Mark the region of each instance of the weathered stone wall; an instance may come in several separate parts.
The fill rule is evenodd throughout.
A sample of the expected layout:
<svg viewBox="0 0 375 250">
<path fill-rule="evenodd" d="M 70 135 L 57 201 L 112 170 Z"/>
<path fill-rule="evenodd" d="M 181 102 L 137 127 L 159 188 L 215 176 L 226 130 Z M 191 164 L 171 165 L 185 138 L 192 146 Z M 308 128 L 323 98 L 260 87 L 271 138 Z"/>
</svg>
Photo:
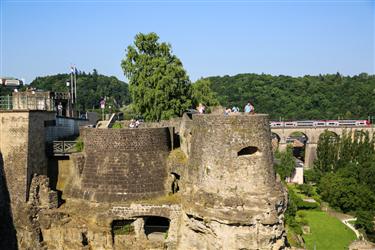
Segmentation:
<svg viewBox="0 0 375 250">
<path fill-rule="evenodd" d="M 43 111 L 0 111 L 0 154 L 2 158 L 2 165 L 3 189 L 9 201 L 5 207 L 10 208 L 10 214 L 13 225 L 17 232 L 17 238 L 19 247 L 24 246 L 23 242 L 32 242 L 27 240 L 31 234 L 32 229 L 29 218 L 29 208 L 27 204 L 31 181 L 34 174 L 47 174 L 47 161 L 45 153 L 45 132 L 44 121 L 53 119 L 55 113 Z"/>
<path fill-rule="evenodd" d="M 45 132 L 44 121 L 53 119 L 54 115 L 52 112 L 34 111 L 2 111 L 0 114 L 0 151 L 3 155 L 5 175 L 9 184 L 9 191 L 12 203 L 23 202 L 27 201 L 27 195 L 33 173 L 47 174 L 47 162 L 45 152 Z"/>
<path fill-rule="evenodd" d="M 182 147 L 171 152 L 173 130 L 167 128 L 101 129 L 84 128 L 80 131 L 84 142 L 84 152 L 72 154 L 65 164 L 55 166 L 59 169 L 55 186 L 61 191 L 66 203 L 57 209 L 57 193 L 49 189 L 50 183 L 46 176 L 45 135 L 44 121 L 53 119 L 49 113 L 37 112 L 0 112 L 0 177 L 6 180 L 0 184 L 0 221 L 13 222 L 18 235 L 10 235 L 10 239 L 17 238 L 19 249 L 171 249 L 281 249 L 285 246 L 283 216 L 286 201 L 285 192 L 277 180 L 272 165 L 272 155 L 268 117 L 264 115 L 241 115 L 225 117 L 221 115 L 195 115 L 192 120 L 186 117 L 178 124 Z M 152 216 L 169 219 L 169 232 L 155 243 L 158 233 L 146 234 L 146 224 Z M 134 222 L 135 235 L 113 235 L 113 220 L 130 220 Z M 159 196 L 169 193 L 176 182 L 180 191 L 172 196 Z M 2 238 L 1 232 L 14 232 L 10 226 L 6 230 L 0 223 L 0 243 Z M 13 216 L 5 214 L 11 204 L 10 200 L 19 206 L 12 205 Z M 4 190 L 8 191 L 10 199 L 6 203 L 7 194 Z M 175 178 L 168 181 L 168 173 Z M 28 192 L 31 196 L 26 204 Z M 153 198 L 149 200 L 137 201 L 145 198 Z"/>
<path fill-rule="evenodd" d="M 6 180 L 8 184 L 8 188 L 10 196 L 11 203 L 15 205 L 18 203 L 26 202 L 27 178 L 27 169 L 29 134 L 29 112 L 4 112 L 0 112 L 0 151 L 2 155 L 4 163 L 4 171 Z"/>
<path fill-rule="evenodd" d="M 46 153 L 46 132 L 45 121 L 47 121 L 55 119 L 55 113 L 51 112 L 35 111 L 36 112 L 31 111 L 29 114 L 28 140 L 27 143 L 28 152 L 28 156 L 27 179 L 27 185 L 28 191 L 31 181 L 33 174 L 43 175 L 47 175 L 48 160 Z"/>
<path fill-rule="evenodd" d="M 121 201 L 153 197 L 164 194 L 164 183 L 167 176 L 166 167 L 166 161 L 170 148 L 170 133 L 168 128 L 123 129 L 93 129 L 85 128 L 80 131 L 84 141 L 85 163 L 82 174 L 82 181 L 80 190 L 73 192 L 74 196 L 96 201 Z"/>
<path fill-rule="evenodd" d="M 276 182 L 276 176 L 273 168 L 269 121 L 267 115 L 240 115 L 234 116 L 212 115 L 194 115 L 189 129 L 185 133 L 191 135 L 189 159 L 187 170 L 183 176 L 184 180 L 182 201 L 185 214 L 182 219 L 181 237 L 179 243 L 180 249 L 270 249 L 284 246 L 284 238 L 283 215 L 286 205 L 285 193 L 280 182 Z"/>
</svg>

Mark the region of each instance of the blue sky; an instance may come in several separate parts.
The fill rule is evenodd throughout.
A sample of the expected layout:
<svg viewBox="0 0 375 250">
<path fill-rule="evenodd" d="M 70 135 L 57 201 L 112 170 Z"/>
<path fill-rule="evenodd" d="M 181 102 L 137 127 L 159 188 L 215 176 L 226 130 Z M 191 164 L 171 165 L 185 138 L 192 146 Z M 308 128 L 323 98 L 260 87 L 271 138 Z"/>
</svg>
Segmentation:
<svg viewBox="0 0 375 250">
<path fill-rule="evenodd" d="M 1 24 L 0 75 L 25 78 L 28 83 L 38 76 L 68 72 L 71 64 L 75 64 L 78 69 L 88 72 L 95 68 L 100 74 L 113 75 L 125 81 L 120 65 L 127 46 L 133 43 L 134 37 L 138 32 L 155 32 L 160 36 L 160 40 L 168 42 L 172 45 L 173 51 L 181 60 L 190 77 L 194 81 L 201 77 L 217 75 L 232 75 L 240 73 L 267 73 L 275 75 L 283 74 L 296 76 L 308 74 L 313 75 L 339 72 L 345 75 L 351 75 L 363 72 L 374 74 L 374 0 L 336 1 L 303 0 L 299 1 L 267 1 L 237 0 L 233 1 L 195 0 L 171 1 L 83 0 L 74 1 L 66 0 L 0 0 L 1 14 Z"/>
</svg>

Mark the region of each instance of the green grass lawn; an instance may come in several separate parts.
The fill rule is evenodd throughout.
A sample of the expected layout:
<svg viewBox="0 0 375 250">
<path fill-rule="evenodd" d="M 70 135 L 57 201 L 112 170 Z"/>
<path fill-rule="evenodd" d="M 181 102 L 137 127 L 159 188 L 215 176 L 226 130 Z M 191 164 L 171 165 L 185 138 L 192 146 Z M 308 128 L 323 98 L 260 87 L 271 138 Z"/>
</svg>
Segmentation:
<svg viewBox="0 0 375 250">
<path fill-rule="evenodd" d="M 314 250 L 314 242 L 316 246 L 316 250 L 341 250 L 348 249 L 349 244 L 356 239 L 354 232 L 352 231 L 336 218 L 330 216 L 326 213 L 321 211 L 306 211 L 306 218 L 309 224 L 311 233 L 303 236 L 308 250 Z"/>
</svg>

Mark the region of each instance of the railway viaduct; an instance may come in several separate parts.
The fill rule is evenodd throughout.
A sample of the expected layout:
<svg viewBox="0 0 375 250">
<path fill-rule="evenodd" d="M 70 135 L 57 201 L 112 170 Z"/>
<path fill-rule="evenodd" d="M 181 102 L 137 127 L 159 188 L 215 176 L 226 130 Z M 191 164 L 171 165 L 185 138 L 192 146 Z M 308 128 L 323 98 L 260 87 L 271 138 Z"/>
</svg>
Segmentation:
<svg viewBox="0 0 375 250">
<path fill-rule="evenodd" d="M 354 133 L 354 131 L 362 131 L 366 132 L 367 131 L 371 134 L 375 132 L 375 127 L 363 126 L 362 127 L 358 126 L 355 127 L 351 126 L 349 127 L 342 126 L 338 127 L 285 127 L 271 128 L 272 135 L 277 138 L 278 142 L 278 149 L 281 151 L 285 150 L 288 143 L 287 140 L 291 135 L 297 132 L 303 133 L 307 139 L 305 146 L 305 163 L 304 165 L 306 169 L 313 167 L 313 162 L 316 157 L 316 153 L 319 136 L 327 130 L 341 136 L 345 132 L 343 131 Z"/>
</svg>

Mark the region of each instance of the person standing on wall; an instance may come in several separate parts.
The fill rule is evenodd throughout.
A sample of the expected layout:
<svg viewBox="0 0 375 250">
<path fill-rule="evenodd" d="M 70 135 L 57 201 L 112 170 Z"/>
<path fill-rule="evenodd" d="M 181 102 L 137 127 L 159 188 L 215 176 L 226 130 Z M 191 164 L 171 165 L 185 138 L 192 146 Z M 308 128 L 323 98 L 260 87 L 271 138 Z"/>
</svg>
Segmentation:
<svg viewBox="0 0 375 250">
<path fill-rule="evenodd" d="M 254 114 L 254 107 L 251 101 L 248 101 L 248 102 L 244 108 L 244 112 L 247 114 Z"/>
<path fill-rule="evenodd" d="M 199 103 L 199 107 L 198 105 L 197 109 L 200 115 L 201 114 L 205 113 L 205 106 L 201 103 Z"/>
</svg>

